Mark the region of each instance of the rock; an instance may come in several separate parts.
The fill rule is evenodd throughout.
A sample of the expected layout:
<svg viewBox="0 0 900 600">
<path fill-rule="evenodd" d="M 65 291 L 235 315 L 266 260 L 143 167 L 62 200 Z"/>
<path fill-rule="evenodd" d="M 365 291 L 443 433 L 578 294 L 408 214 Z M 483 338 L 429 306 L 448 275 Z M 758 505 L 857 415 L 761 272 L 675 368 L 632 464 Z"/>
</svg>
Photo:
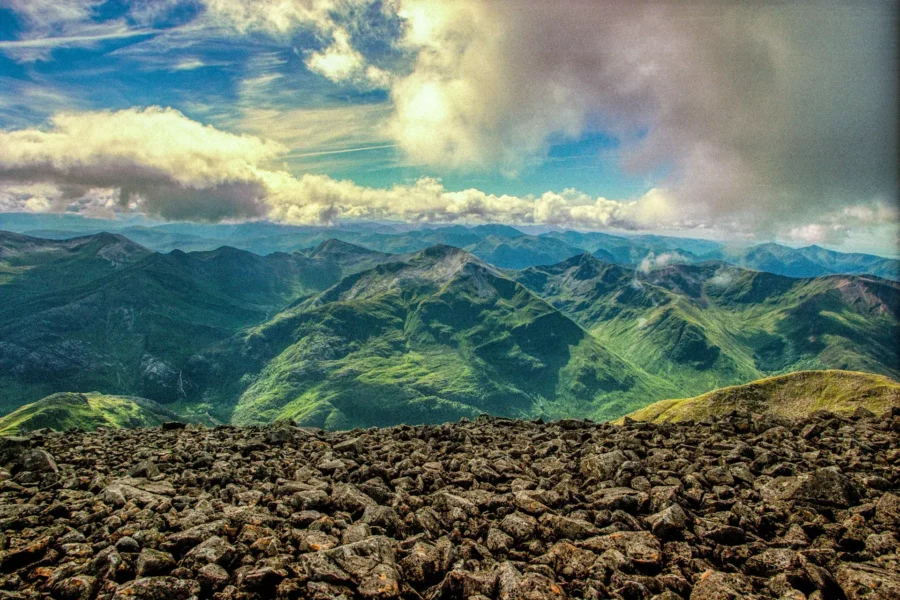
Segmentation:
<svg viewBox="0 0 900 600">
<path fill-rule="evenodd" d="M 22 459 L 22 471 L 40 473 L 58 473 L 59 469 L 54 457 L 46 451 L 40 448 L 35 448 L 26 452 Z"/>
<path fill-rule="evenodd" d="M 333 445 L 332 447 L 335 452 L 343 453 L 353 455 L 357 455 L 363 453 L 363 446 L 362 439 L 358 437 L 355 437 Z"/>
<path fill-rule="evenodd" d="M 161 427 L 163 431 L 175 431 L 187 428 L 186 427 L 186 423 L 175 421 L 168 421 L 162 423 Z"/>
<path fill-rule="evenodd" d="M 686 529 L 689 523 L 689 517 L 680 506 L 676 504 L 672 504 L 667 508 L 646 518 L 646 522 L 650 526 L 652 531 L 656 536 L 664 539 L 678 536 Z"/>
<path fill-rule="evenodd" d="M 149 548 L 144 548 L 140 553 L 136 562 L 136 573 L 138 577 L 144 577 L 167 574 L 175 567 L 176 562 L 170 553 L 156 550 Z"/>
<path fill-rule="evenodd" d="M 896 527 L 900 527 L 900 497 L 892 493 L 888 492 L 881 496 L 876 505 L 875 514 L 875 520 L 882 524 Z"/>
<path fill-rule="evenodd" d="M 219 590 L 227 585 L 230 579 L 228 572 L 221 566 L 215 563 L 211 563 L 201 567 L 197 573 L 197 579 L 202 588 L 211 591 Z"/>
<path fill-rule="evenodd" d="M 234 558 L 234 547 L 226 540 L 217 536 L 212 536 L 196 546 L 186 554 L 182 562 L 186 566 L 194 565 L 197 569 L 203 565 L 213 563 L 228 567 Z"/>
<path fill-rule="evenodd" d="M 748 574 L 763 577 L 773 577 L 778 574 L 787 572 L 795 563 L 796 552 L 789 549 L 768 549 L 763 552 L 748 559 L 745 564 L 745 568 Z"/>
<path fill-rule="evenodd" d="M 621 510 L 631 514 L 637 513 L 647 502 L 648 495 L 631 488 L 625 488 L 615 487 L 609 488 L 601 489 L 593 493 L 589 498 L 597 509 L 614 511 Z"/>
<path fill-rule="evenodd" d="M 511 513 L 504 518 L 499 525 L 501 530 L 509 535 L 518 542 L 531 538 L 533 536 L 538 524 L 537 520 L 530 516 L 522 513 Z"/>
<path fill-rule="evenodd" d="M 632 600 L 759 598 L 817 600 L 894 597 L 900 562 L 900 503 L 896 491 L 900 416 L 881 419 L 819 415 L 795 423 L 739 413 L 694 423 L 630 424 L 625 427 L 578 421 L 543 423 L 491 418 L 441 425 L 331 432 L 278 423 L 272 426 L 42 432 L 15 442 L 0 438 L 0 453 L 10 459 L 0 474 L 0 598 L 69 598 L 89 600 L 142 597 L 226 600 L 368 598 L 512 598 L 611 597 Z M 24 456 L 39 448 L 54 458 L 58 471 L 23 471 Z M 816 434 L 800 435 L 811 423 Z"/>
<path fill-rule="evenodd" d="M 750 600 L 759 597 L 751 592 L 752 588 L 750 581 L 745 577 L 739 574 L 707 570 L 699 576 L 692 589 L 689 600 Z"/>
<path fill-rule="evenodd" d="M 746 534 L 744 530 L 738 527 L 723 524 L 713 521 L 705 519 L 697 519 L 694 524 L 694 531 L 700 537 L 714 543 L 732 546 L 744 543 L 746 538 Z"/>
<path fill-rule="evenodd" d="M 137 478 L 151 478 L 160 474 L 159 469 L 153 461 L 146 460 L 139 463 L 129 471 L 129 476 Z"/>
<path fill-rule="evenodd" d="M 127 536 L 123 536 L 116 542 L 115 547 L 119 552 L 128 553 L 135 553 L 140 552 L 140 545 L 134 538 Z"/>
<path fill-rule="evenodd" d="M 186 600 L 193 595 L 193 586 L 190 581 L 178 579 L 171 577 L 150 577 L 139 579 L 120 585 L 113 596 L 113 600 Z"/>
<path fill-rule="evenodd" d="M 339 484 L 334 486 L 331 496 L 331 503 L 337 508 L 355 515 L 363 513 L 367 507 L 373 507 L 377 506 L 377 502 L 373 499 L 359 490 L 357 487 L 351 484 Z"/>
<path fill-rule="evenodd" d="M 549 514 L 545 514 L 540 519 L 540 524 L 551 529 L 557 538 L 577 540 L 599 535 L 599 528 L 585 520 Z"/>
<path fill-rule="evenodd" d="M 599 554 L 612 549 L 619 551 L 637 566 L 644 568 L 655 569 L 661 566 L 663 557 L 661 544 L 651 533 L 643 531 L 625 531 L 602 536 L 594 537 L 583 542 L 583 547 Z"/>
<path fill-rule="evenodd" d="M 98 586 L 97 578 L 86 575 L 80 575 L 64 579 L 54 586 L 55 595 L 62 600 L 90 600 L 93 596 Z"/>
<path fill-rule="evenodd" d="M 850 480 L 835 467 L 826 467 L 794 477 L 780 477 L 773 481 L 767 489 L 768 495 L 774 499 L 799 501 L 843 508 L 852 506 L 858 502 L 859 497 Z"/>
<path fill-rule="evenodd" d="M 900 576 L 896 570 L 888 570 L 866 564 L 844 564 L 838 567 L 836 574 L 836 580 L 848 600 L 894 600 L 900 597 Z"/>
<path fill-rule="evenodd" d="M 628 458 L 624 453 L 618 450 L 615 450 L 607 453 L 590 455 L 581 460 L 580 467 L 580 472 L 586 478 L 595 478 L 601 481 L 612 479 L 616 474 L 620 466 L 626 462 Z"/>
<path fill-rule="evenodd" d="M 485 542 L 486 547 L 493 552 L 506 553 L 514 546 L 515 540 L 500 529 L 491 527 L 488 533 Z"/>
</svg>

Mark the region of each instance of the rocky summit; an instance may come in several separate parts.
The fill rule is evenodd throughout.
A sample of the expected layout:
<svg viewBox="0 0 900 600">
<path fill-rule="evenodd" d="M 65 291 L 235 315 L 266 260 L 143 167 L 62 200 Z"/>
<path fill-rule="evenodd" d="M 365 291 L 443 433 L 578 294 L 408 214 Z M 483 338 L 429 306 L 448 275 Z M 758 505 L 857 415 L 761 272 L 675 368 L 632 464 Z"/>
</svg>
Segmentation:
<svg viewBox="0 0 900 600">
<path fill-rule="evenodd" d="M 701 422 L 601 424 L 570 420 L 546 423 L 482 417 L 446 425 L 329 432 L 282 422 L 262 427 L 204 427 L 169 422 L 152 429 L 49 432 L 0 440 L 0 599 L 20 598 L 185 600 L 189 599 L 248 600 L 271 598 L 587 598 L 729 600 L 741 598 L 818 599 L 897 599 L 900 589 L 900 411 L 893 409 L 880 416 L 861 410 L 849 417 L 820 412 L 803 420 L 736 412 Z"/>
</svg>

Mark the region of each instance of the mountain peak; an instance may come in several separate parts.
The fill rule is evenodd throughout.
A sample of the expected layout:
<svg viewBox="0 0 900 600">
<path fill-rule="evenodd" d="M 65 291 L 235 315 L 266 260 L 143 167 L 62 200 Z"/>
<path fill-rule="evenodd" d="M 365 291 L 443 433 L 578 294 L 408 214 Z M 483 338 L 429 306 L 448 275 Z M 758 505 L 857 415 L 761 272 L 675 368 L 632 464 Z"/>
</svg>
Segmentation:
<svg viewBox="0 0 900 600">
<path fill-rule="evenodd" d="M 331 238 L 322 242 L 311 250 L 308 255 L 311 258 L 320 258 L 343 257 L 353 255 L 358 256 L 374 254 L 375 252 L 369 249 L 334 238 Z"/>
<path fill-rule="evenodd" d="M 442 259 L 461 255 L 465 255 L 476 258 L 468 252 L 457 247 L 444 244 L 436 244 L 426 248 L 418 253 L 418 256 L 434 259 Z"/>
<path fill-rule="evenodd" d="M 479 225 L 471 229 L 471 231 L 480 235 L 503 237 L 518 237 L 526 235 L 525 233 L 511 226 L 498 224 L 488 224 L 486 225 Z"/>
</svg>

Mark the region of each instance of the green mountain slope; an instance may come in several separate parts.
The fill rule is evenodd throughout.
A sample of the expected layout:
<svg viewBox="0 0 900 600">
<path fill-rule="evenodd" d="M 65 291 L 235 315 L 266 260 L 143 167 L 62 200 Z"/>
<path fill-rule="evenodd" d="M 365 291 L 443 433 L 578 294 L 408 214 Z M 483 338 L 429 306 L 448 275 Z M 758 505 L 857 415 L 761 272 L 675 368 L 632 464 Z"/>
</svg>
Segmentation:
<svg viewBox="0 0 900 600">
<path fill-rule="evenodd" d="M 30 404 L 23 406 L 11 413 L 0 418 L 0 435 L 16 435 L 43 428 L 48 428 L 60 431 L 75 428 L 93 430 L 101 426 L 115 428 L 154 427 L 164 422 L 179 419 L 176 414 L 153 401 L 138 397 L 116 396 L 93 393 L 57 393 Z"/>
<path fill-rule="evenodd" d="M 818 246 L 811 246 L 800 248 L 791 248 L 772 243 L 767 243 L 742 250 L 720 254 L 720 258 L 733 264 L 767 272 L 792 277 L 816 277 L 831 274 L 867 274 L 893 280 L 900 280 L 900 261 L 866 254 L 834 252 Z"/>
<path fill-rule="evenodd" d="M 673 383 L 684 395 L 694 395 L 719 387 L 750 381 L 768 375 L 804 369 L 848 369 L 900 376 L 899 328 L 900 284 L 871 277 L 832 276 L 814 279 L 794 279 L 714 263 L 674 266 L 643 272 L 601 262 L 587 254 L 552 266 L 524 269 L 515 278 L 589 330 L 600 342 L 640 368 Z"/>
<path fill-rule="evenodd" d="M 791 418 L 805 417 L 815 410 L 825 410 L 837 413 L 852 413 L 860 407 L 879 415 L 890 407 L 900 407 L 900 384 L 887 377 L 866 373 L 832 370 L 820 371 L 804 371 L 758 380 L 748 384 L 720 389 L 692 398 L 660 401 L 627 415 L 635 420 L 664 422 L 669 421 L 700 420 L 729 413 L 734 410 L 773 414 Z"/>
<path fill-rule="evenodd" d="M 76 281 L 74 286 L 34 294 L 26 301 L 10 301 L 0 305 L 0 410 L 7 411 L 56 391 L 90 390 L 141 395 L 164 403 L 186 397 L 195 383 L 189 378 L 192 357 L 203 348 L 235 334 L 239 329 L 262 322 L 299 298 L 326 289 L 346 275 L 388 259 L 386 255 L 362 249 L 337 251 L 324 247 L 307 254 L 274 254 L 264 257 L 225 247 L 210 252 L 150 254 L 134 263 L 86 282 Z M 0 300 L 22 292 L 7 293 L 8 284 L 0 286 Z"/>
<path fill-rule="evenodd" d="M 398 263 L 386 264 L 347 278 L 325 292 L 236 337 L 218 354 L 206 358 L 219 369 L 207 377 L 213 384 L 204 396 L 204 408 L 220 420 L 246 424 L 291 418 L 306 424 L 334 428 L 411 423 L 434 423 L 487 413 L 518 417 L 615 416 L 673 388 L 637 370 L 598 343 L 588 332 L 532 293 L 468 253 L 448 246 L 435 246 Z M 232 403 L 233 413 L 215 412 Z"/>
<path fill-rule="evenodd" d="M 39 295 L 87 283 L 126 268 L 151 254 L 149 250 L 120 235 L 106 233 L 63 240 L 50 240 L 0 231 L 0 312 L 6 311 L 17 303 L 23 303 Z"/>
</svg>

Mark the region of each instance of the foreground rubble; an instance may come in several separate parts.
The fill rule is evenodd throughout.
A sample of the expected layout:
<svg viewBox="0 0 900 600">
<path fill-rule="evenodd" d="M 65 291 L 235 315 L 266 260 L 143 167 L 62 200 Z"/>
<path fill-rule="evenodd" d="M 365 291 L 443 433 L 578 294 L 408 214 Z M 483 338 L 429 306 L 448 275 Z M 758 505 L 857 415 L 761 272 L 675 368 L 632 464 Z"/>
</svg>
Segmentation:
<svg viewBox="0 0 900 600">
<path fill-rule="evenodd" d="M 674 424 L 626 423 L 623 427 L 579 421 L 544 423 L 485 418 L 453 424 L 333 433 L 281 424 L 260 428 L 204 428 L 171 423 L 157 429 L 45 432 L 0 441 L 0 598 L 122 599 L 389 598 L 590 598 L 727 600 L 741 598 L 900 599 L 900 443 L 900 410 L 882 416 L 860 413 L 847 419 L 822 412 L 801 423 L 739 413 L 713 422 Z"/>
</svg>

